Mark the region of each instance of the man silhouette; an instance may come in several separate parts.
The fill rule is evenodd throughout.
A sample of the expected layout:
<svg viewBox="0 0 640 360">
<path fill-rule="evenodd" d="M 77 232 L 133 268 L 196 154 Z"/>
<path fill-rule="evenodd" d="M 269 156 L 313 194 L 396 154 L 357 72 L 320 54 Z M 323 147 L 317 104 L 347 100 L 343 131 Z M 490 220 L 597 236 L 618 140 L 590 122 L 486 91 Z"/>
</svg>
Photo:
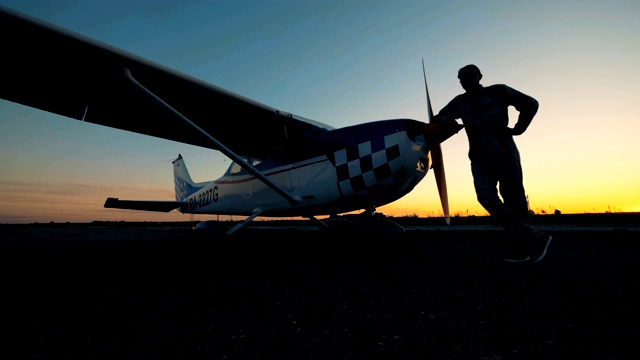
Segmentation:
<svg viewBox="0 0 640 360">
<path fill-rule="evenodd" d="M 458 77 L 465 92 L 451 100 L 434 118 L 434 123 L 445 123 L 461 119 L 467 134 L 469 145 L 469 156 L 476 194 L 479 202 L 502 227 L 516 235 L 513 254 L 504 260 L 508 262 L 521 262 L 530 261 L 536 263 L 544 258 L 552 237 L 536 229 L 530 225 L 529 209 L 523 183 L 523 176 L 519 152 L 513 137 L 524 133 L 538 110 L 537 100 L 506 85 L 500 84 L 485 87 L 480 84 L 482 74 L 477 66 L 470 64 L 461 68 L 458 73 Z M 513 105 L 519 112 L 519 117 L 513 128 L 509 128 L 508 107 Z"/>
</svg>

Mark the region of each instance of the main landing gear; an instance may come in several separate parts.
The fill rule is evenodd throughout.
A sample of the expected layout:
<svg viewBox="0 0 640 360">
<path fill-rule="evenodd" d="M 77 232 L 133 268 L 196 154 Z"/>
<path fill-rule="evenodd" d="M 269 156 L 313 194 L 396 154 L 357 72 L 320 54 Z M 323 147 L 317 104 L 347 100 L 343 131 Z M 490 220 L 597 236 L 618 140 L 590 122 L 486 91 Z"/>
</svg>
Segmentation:
<svg viewBox="0 0 640 360">
<path fill-rule="evenodd" d="M 322 220 L 322 223 L 332 231 L 347 231 L 359 233 L 368 233 L 377 234 L 382 233 L 386 234 L 393 233 L 401 233 L 406 232 L 404 228 L 398 224 L 386 218 L 384 214 L 376 212 L 373 210 L 365 210 L 364 212 L 357 214 L 349 214 L 338 216 L 332 216 L 328 219 Z"/>
</svg>

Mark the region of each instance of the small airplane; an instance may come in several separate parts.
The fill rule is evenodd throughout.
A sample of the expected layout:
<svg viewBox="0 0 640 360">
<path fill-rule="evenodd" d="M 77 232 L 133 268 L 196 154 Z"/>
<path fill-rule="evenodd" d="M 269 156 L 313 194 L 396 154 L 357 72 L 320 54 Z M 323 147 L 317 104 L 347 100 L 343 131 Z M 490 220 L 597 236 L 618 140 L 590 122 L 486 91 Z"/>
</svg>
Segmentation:
<svg viewBox="0 0 640 360">
<path fill-rule="evenodd" d="M 375 208 L 390 203 L 408 194 L 433 168 L 446 221 L 449 224 L 449 211 L 441 143 L 464 127 L 456 122 L 448 124 L 431 124 L 432 112 L 423 64 L 429 122 L 401 118 L 374 121 L 337 129 L 321 123 L 265 105 L 96 40 L 4 7 L 0 6 L 0 35 L 2 44 L 0 98 L 78 120 L 220 151 L 233 162 L 217 181 L 193 182 L 181 155 L 173 161 L 176 200 L 159 201 L 107 199 L 103 207 L 135 210 L 247 216 L 245 220 L 225 232 L 230 235 L 257 217 L 301 217 L 313 220 L 327 228 L 335 227 L 340 215 L 361 210 L 371 218 L 377 218 Z M 208 228 L 215 225 L 213 220 L 203 222 L 197 227 Z M 328 219 L 321 221 L 316 217 L 327 215 Z"/>
</svg>

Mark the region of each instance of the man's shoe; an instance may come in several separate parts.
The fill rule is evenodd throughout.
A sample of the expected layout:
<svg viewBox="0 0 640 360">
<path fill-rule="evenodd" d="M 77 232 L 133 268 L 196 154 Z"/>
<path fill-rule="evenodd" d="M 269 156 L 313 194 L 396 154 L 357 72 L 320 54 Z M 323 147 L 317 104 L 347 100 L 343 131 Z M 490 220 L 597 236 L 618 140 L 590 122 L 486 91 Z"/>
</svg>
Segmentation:
<svg viewBox="0 0 640 360">
<path fill-rule="evenodd" d="M 520 246 L 514 245 L 512 250 L 510 254 L 503 259 L 505 262 L 514 263 L 520 263 L 530 261 L 529 252 L 526 246 Z"/>
<path fill-rule="evenodd" d="M 510 256 L 510 257 L 503 258 L 504 262 L 515 263 L 521 263 L 526 262 L 530 260 L 530 258 L 529 256 L 523 257 L 518 257 Z"/>
<path fill-rule="evenodd" d="M 538 263 L 546 256 L 547 250 L 552 240 L 552 236 L 541 232 L 532 242 L 531 247 L 531 254 L 530 259 L 534 263 Z"/>
</svg>

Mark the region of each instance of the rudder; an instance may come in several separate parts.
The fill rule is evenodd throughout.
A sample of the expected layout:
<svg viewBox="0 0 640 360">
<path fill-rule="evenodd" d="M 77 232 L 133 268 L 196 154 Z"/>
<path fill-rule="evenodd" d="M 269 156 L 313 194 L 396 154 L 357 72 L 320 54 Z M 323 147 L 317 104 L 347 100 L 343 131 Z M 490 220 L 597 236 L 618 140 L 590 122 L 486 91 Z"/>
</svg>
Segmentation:
<svg viewBox="0 0 640 360">
<path fill-rule="evenodd" d="M 188 197 L 202 188 L 204 184 L 196 183 L 191 179 L 189 174 L 185 163 L 180 153 L 177 158 L 172 162 L 173 166 L 174 173 L 175 195 L 177 201 L 184 201 Z"/>
</svg>

